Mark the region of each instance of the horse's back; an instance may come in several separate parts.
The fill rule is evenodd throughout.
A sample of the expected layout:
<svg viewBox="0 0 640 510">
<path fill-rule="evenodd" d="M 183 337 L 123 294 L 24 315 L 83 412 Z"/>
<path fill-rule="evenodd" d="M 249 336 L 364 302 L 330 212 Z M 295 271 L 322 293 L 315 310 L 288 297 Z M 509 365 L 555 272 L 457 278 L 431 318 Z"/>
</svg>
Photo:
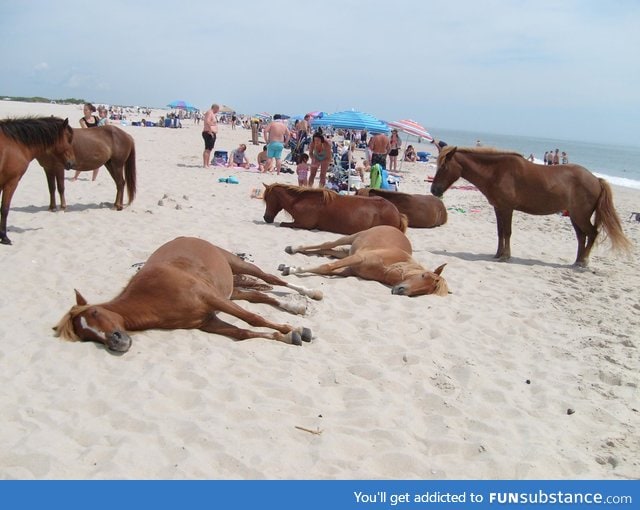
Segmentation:
<svg viewBox="0 0 640 510">
<path fill-rule="evenodd" d="M 354 241 L 351 246 L 350 252 L 355 253 L 356 251 L 365 249 L 370 250 L 394 247 L 402 250 L 410 255 L 412 254 L 412 246 L 409 240 L 405 234 L 397 228 L 389 225 L 378 225 L 358 233 Z"/>
<path fill-rule="evenodd" d="M 392 203 L 380 197 L 366 197 L 355 195 L 339 195 L 326 205 L 325 210 L 319 216 L 318 221 L 320 229 L 343 234 L 353 234 L 377 225 L 388 225 L 401 229 L 402 223 L 400 212 Z"/>
<path fill-rule="evenodd" d="M 411 194 L 387 190 L 370 189 L 366 192 L 360 193 L 362 190 L 357 193 L 366 196 L 379 196 L 389 201 L 394 204 L 401 214 L 405 214 L 408 218 L 408 226 L 415 228 L 429 228 L 442 225 L 447 222 L 447 213 L 443 201 L 433 195 Z"/>
<path fill-rule="evenodd" d="M 143 268 L 150 268 L 156 265 L 172 265 L 179 267 L 188 272 L 203 272 L 219 273 L 222 275 L 230 275 L 231 271 L 225 255 L 225 251 L 203 239 L 192 237 L 179 237 L 166 243 L 153 252 L 148 259 Z"/>
</svg>

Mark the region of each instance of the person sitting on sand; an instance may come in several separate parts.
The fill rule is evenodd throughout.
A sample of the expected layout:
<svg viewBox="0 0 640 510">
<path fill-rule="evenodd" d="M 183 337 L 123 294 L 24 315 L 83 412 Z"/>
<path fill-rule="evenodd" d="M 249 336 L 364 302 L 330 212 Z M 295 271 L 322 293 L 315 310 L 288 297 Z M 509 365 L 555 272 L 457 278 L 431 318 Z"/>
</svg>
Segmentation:
<svg viewBox="0 0 640 510">
<path fill-rule="evenodd" d="M 271 173 L 273 169 L 273 160 L 267 156 L 267 146 L 265 145 L 262 152 L 259 153 L 257 157 L 258 166 L 260 173 L 264 173 L 268 172 Z"/>
<path fill-rule="evenodd" d="M 240 144 L 238 148 L 232 151 L 231 157 L 228 164 L 229 167 L 233 166 L 237 167 L 241 167 L 246 169 L 250 167 L 250 164 L 246 156 L 246 152 L 247 146 L 244 144 Z"/>
<path fill-rule="evenodd" d="M 416 162 L 418 158 L 417 159 L 417 154 L 413 146 L 414 145 L 408 145 L 405 151 L 404 160 L 410 162 Z"/>
</svg>

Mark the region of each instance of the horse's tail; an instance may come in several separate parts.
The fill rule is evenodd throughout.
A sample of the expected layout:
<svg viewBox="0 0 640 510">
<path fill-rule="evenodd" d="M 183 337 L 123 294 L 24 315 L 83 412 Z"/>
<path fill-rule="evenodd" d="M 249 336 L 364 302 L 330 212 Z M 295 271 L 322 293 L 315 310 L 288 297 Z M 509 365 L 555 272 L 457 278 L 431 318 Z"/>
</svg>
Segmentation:
<svg viewBox="0 0 640 510">
<path fill-rule="evenodd" d="M 595 212 L 595 226 L 598 231 L 603 231 L 603 235 L 602 240 L 609 238 L 613 250 L 629 253 L 632 248 L 632 243 L 624 234 L 620 220 L 613 203 L 612 192 L 608 183 L 604 179 L 599 178 L 601 189 Z"/>
<path fill-rule="evenodd" d="M 136 171 L 135 150 L 135 146 L 132 142 L 131 150 L 127 159 L 125 163 L 125 180 L 127 189 L 128 197 L 128 202 L 130 203 L 134 200 L 136 193 Z"/>
<path fill-rule="evenodd" d="M 407 215 L 401 212 L 400 217 L 400 225 L 398 228 L 405 234 L 408 226 L 409 220 Z"/>
</svg>

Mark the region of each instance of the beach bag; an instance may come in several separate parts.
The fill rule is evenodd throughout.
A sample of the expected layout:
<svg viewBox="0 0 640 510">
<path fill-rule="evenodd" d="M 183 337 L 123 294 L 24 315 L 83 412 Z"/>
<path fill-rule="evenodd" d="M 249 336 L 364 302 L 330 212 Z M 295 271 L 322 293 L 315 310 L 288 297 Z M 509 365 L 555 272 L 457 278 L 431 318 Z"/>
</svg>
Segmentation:
<svg viewBox="0 0 640 510">
<path fill-rule="evenodd" d="M 371 167 L 370 174 L 370 187 L 375 189 L 394 190 L 394 191 L 398 188 L 395 184 L 395 179 L 392 184 L 388 181 L 390 180 L 387 170 L 379 164 L 376 164 Z"/>
</svg>

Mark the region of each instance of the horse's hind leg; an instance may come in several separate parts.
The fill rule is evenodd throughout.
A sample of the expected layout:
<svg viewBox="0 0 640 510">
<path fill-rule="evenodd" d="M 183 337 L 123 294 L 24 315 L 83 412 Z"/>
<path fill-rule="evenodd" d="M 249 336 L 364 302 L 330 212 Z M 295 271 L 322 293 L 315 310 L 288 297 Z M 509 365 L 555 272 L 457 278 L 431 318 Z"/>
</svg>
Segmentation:
<svg viewBox="0 0 640 510">
<path fill-rule="evenodd" d="M 212 315 L 200 328 L 200 330 L 210 333 L 220 334 L 238 340 L 244 340 L 252 338 L 265 338 L 295 345 L 302 345 L 300 333 L 293 331 L 284 335 L 280 333 L 272 332 L 259 332 L 240 328 L 226 322 L 214 315 Z"/>
<path fill-rule="evenodd" d="M 353 276 L 352 267 L 361 264 L 363 260 L 360 255 L 351 255 L 349 256 L 337 261 L 324 264 L 314 267 L 307 268 L 291 266 L 281 266 L 282 274 L 285 275 L 293 274 L 310 273 L 329 276 L 345 276 L 343 277 Z"/>
<path fill-rule="evenodd" d="M 229 264 L 234 275 L 246 275 L 253 276 L 268 283 L 270 285 L 286 287 L 291 289 L 301 294 L 316 300 L 321 300 L 323 296 L 321 291 L 307 288 L 287 282 L 277 276 L 265 272 L 255 265 L 245 261 L 225 250 L 222 250 L 225 255 L 226 259 Z"/>
<path fill-rule="evenodd" d="M 590 252 L 595 242 L 598 233 L 596 228 L 590 223 L 590 215 L 584 219 L 571 217 L 571 222 L 576 234 L 578 245 L 576 260 L 573 265 L 583 267 L 587 267 L 589 259 Z"/>
<path fill-rule="evenodd" d="M 294 303 L 283 300 L 256 290 L 243 290 L 234 288 L 230 300 L 243 300 L 254 303 L 261 303 L 273 306 L 295 314 L 304 315 L 306 311 L 306 305 L 302 303 Z"/>
<path fill-rule="evenodd" d="M 512 226 L 512 220 L 513 210 L 501 210 L 494 208 L 497 222 L 498 245 L 496 254 L 494 258 L 497 258 L 502 261 L 506 261 L 511 257 L 510 248 L 510 241 Z"/>
<path fill-rule="evenodd" d="M 119 211 L 123 209 L 123 200 L 125 183 L 124 174 L 124 164 L 116 165 L 111 159 L 105 163 L 105 165 L 114 181 L 116 185 L 116 197 L 114 205 L 115 209 Z"/>
<path fill-rule="evenodd" d="M 296 247 L 288 246 L 284 250 L 290 254 L 301 253 L 307 255 L 311 255 L 332 256 L 340 259 L 348 256 L 348 251 L 343 249 L 339 250 L 333 249 L 339 246 L 352 245 L 358 234 L 358 233 L 347 236 L 344 236 L 336 240 L 323 243 L 316 245 L 300 246 Z"/>
</svg>

